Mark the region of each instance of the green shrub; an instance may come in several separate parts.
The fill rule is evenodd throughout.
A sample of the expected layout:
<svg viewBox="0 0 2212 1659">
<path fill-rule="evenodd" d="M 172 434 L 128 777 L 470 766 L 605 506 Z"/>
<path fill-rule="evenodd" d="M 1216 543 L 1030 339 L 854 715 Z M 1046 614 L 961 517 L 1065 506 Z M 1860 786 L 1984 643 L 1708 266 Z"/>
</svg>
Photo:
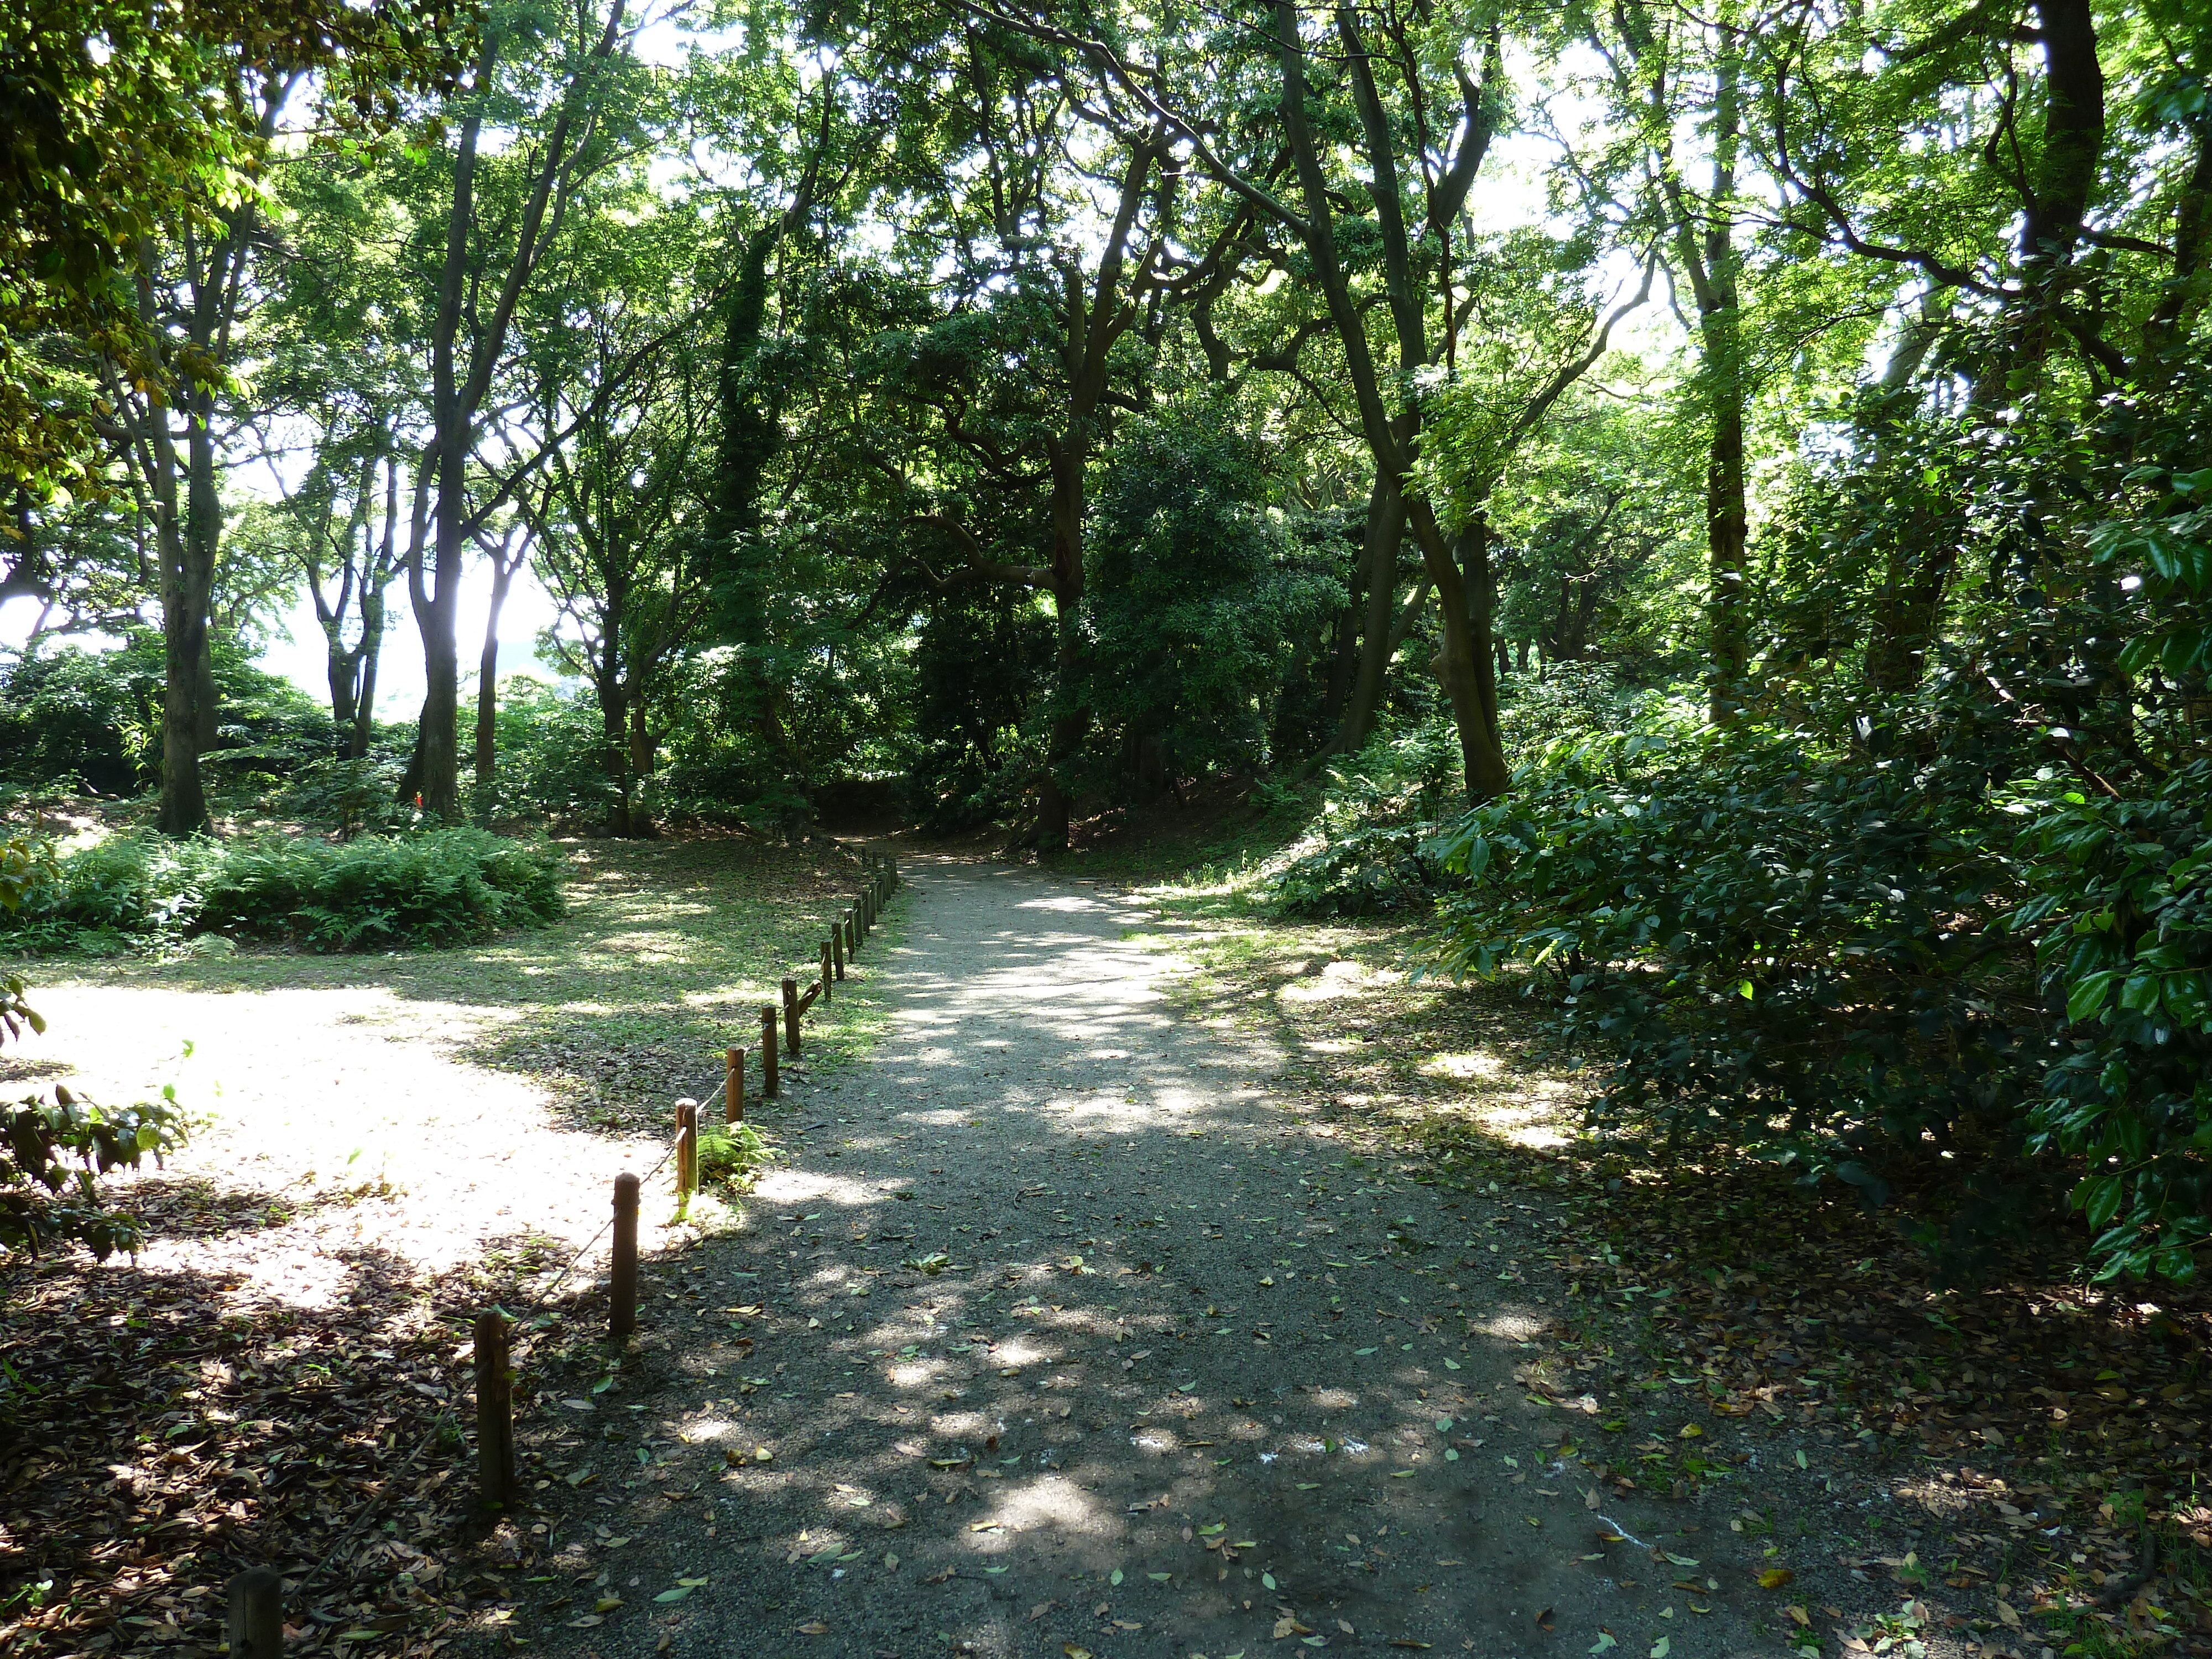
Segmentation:
<svg viewBox="0 0 2212 1659">
<path fill-rule="evenodd" d="M 1270 883 L 1266 896 L 1286 914 L 1310 915 L 1361 915 L 1406 910 L 1431 903 L 1448 876 L 1431 846 L 1458 785 L 1458 750 L 1449 724 L 1439 720 L 1377 735 L 1352 762 L 1328 770 L 1324 799 L 1308 830 L 1321 844 L 1288 864 Z"/>
<path fill-rule="evenodd" d="M 2003 924 L 2023 890 L 2013 825 L 1972 759 L 1882 762 L 1828 749 L 1804 732 L 1719 734 L 1686 725 L 1561 744 L 1519 775 L 1513 795 L 1468 815 L 1439 848 L 1468 884 L 1445 902 L 1447 967 L 1487 976 L 1516 963 L 1540 969 L 1529 989 L 1554 998 L 1556 1031 L 1579 1052 L 1610 1057 L 1614 1066 L 1593 1116 L 1601 1128 L 1652 1130 L 1678 1153 L 1724 1148 L 1844 1182 L 1880 1204 L 1900 1174 L 1940 1152 L 1991 1179 L 2014 1164 L 2043 1054 L 2045 1020 L 2027 953 Z M 1925 1241 L 1970 1254 L 2019 1216 L 2015 1194 L 1952 1189 L 1936 1205 L 1955 1226 L 1945 1239 L 1922 1217 Z"/>
<path fill-rule="evenodd" d="M 316 951 L 446 945 L 483 938 L 504 927 L 539 925 L 561 914 L 561 858 L 556 851 L 470 828 L 450 828 L 406 836 L 365 836 L 342 845 L 274 835 L 228 844 L 207 840 L 169 841 L 149 835 L 118 836 L 58 859 L 50 876 L 30 888 L 18 913 L 0 919 L 0 944 L 20 952 L 161 945 L 198 933 L 292 940 Z"/>
<path fill-rule="evenodd" d="M 501 683 L 497 720 L 498 763 L 490 799 L 471 787 L 471 811 L 482 817 L 547 817 L 592 821 L 604 817 L 618 798 L 618 789 L 610 777 L 603 720 L 598 704 L 588 690 L 569 691 L 518 675 Z"/>
<path fill-rule="evenodd" d="M 2108 798 L 2046 784 L 2023 794 L 2031 884 L 2039 895 L 2015 915 L 2014 927 L 2036 939 L 2048 1002 L 2066 1012 L 2066 1041 L 2045 1073 L 2033 1119 L 2035 1146 L 2087 1160 L 2074 1200 L 2097 1235 L 2094 1249 L 2107 1272 L 2190 1278 L 2196 1249 L 2212 1237 L 2212 760 L 2176 769 L 2149 798 Z"/>
<path fill-rule="evenodd" d="M 72 646 L 15 663 L 0 674 L 0 780 L 39 792 L 90 789 L 114 796 L 131 793 L 158 781 L 164 672 L 162 641 L 158 634 L 133 628 L 120 648 L 95 652 Z M 258 793 L 333 751 L 337 740 L 327 708 L 283 679 L 255 665 L 235 639 L 217 638 L 211 652 L 218 695 L 216 743 L 204 757 L 209 787 L 221 796 Z"/>
<path fill-rule="evenodd" d="M 278 811 L 306 823 L 330 825 L 348 839 L 366 830 L 392 830 L 414 828 L 422 821 L 419 810 L 399 796 L 399 786 L 405 771 L 405 758 L 398 754 L 375 754 L 357 757 L 325 757 L 301 767 L 273 803 Z"/>
<path fill-rule="evenodd" d="M 164 1088 L 162 1100 L 125 1108 L 105 1108 L 76 1098 L 67 1088 L 57 1086 L 52 1104 L 33 1097 L 0 1111 L 0 1252 L 38 1253 L 44 1247 L 64 1241 L 80 1241 L 102 1261 L 118 1249 L 135 1252 L 143 1237 L 134 1218 L 106 1208 L 99 1189 L 99 1177 L 118 1167 L 136 1169 L 149 1152 L 158 1160 L 185 1140 L 184 1121 L 171 1088 Z"/>
</svg>

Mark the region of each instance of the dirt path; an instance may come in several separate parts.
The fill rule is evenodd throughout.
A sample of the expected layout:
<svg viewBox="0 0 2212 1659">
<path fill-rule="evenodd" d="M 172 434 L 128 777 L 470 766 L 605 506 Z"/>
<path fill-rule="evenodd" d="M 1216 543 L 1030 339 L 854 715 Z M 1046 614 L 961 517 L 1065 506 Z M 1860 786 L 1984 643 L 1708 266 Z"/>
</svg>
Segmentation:
<svg viewBox="0 0 2212 1659">
<path fill-rule="evenodd" d="M 1267 1096 L 1291 1059 L 1176 1015 L 1165 995 L 1169 963 L 1123 936 L 1148 918 L 1097 890 L 1006 866 L 915 859 L 906 866 L 888 1039 L 867 1063 L 808 1091 L 798 1107 L 803 1148 L 752 1200 L 747 1230 L 658 1269 L 662 1386 L 571 1402 L 540 1478 L 605 1481 L 596 1516 L 544 1537 L 535 1573 L 565 1605 L 517 1613 L 514 1623 L 552 1648 L 587 1654 L 1187 1656 L 1394 1646 L 1485 1654 L 1775 1652 L 1775 1635 L 1756 1638 L 1755 1547 L 1694 1504 L 1605 1501 L 1600 1518 L 1559 1442 L 1592 1419 L 1535 1404 L 1513 1380 L 1543 1294 L 1474 1257 L 1475 1224 L 1521 1219 L 1502 1200 L 1480 1218 L 1445 1193 L 1348 1162 L 1331 1128 Z"/>
</svg>

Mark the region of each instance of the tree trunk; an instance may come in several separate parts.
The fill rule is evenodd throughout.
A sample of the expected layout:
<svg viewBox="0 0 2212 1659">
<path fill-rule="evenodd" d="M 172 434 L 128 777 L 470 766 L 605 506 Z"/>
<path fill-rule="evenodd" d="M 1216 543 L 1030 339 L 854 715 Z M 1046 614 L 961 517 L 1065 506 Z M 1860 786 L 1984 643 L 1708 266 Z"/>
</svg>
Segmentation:
<svg viewBox="0 0 2212 1659">
<path fill-rule="evenodd" d="M 416 744 L 418 790 L 425 811 L 449 822 L 459 821 L 457 611 L 467 542 L 474 531 L 467 486 L 477 416 L 501 363 L 517 306 L 552 237 L 547 222 L 557 181 L 570 177 L 576 162 L 568 143 L 581 118 L 589 131 L 582 90 L 618 45 L 627 0 L 611 0 L 600 37 L 564 87 L 550 131 L 534 146 L 524 181 L 528 191 L 514 223 L 513 251 L 503 269 L 471 269 L 477 234 L 474 190 L 482 125 L 498 59 L 499 37 L 486 27 L 459 132 L 431 342 L 431 459 L 435 470 L 429 549 L 418 529 L 408 559 L 410 597 L 424 650 L 427 688 Z M 465 329 L 467 372 L 461 372 Z M 434 563 L 425 573 L 426 550 Z"/>
<path fill-rule="evenodd" d="M 468 283 L 474 180 L 483 116 L 480 97 L 461 125 L 432 348 L 432 506 L 427 550 L 419 529 L 409 560 L 410 601 L 424 651 L 426 692 L 419 720 L 413 771 L 416 797 L 424 812 L 447 822 L 459 822 L 457 607 L 463 560 L 470 413 L 464 398 L 457 358 Z M 480 83 L 495 60 L 495 47 L 489 40 L 481 59 Z M 425 571 L 426 551 L 434 562 Z"/>
<path fill-rule="evenodd" d="M 1461 532 L 1458 557 L 1466 585 L 1469 611 L 1469 650 L 1475 678 L 1475 690 L 1481 714 L 1483 747 L 1480 776 L 1486 797 L 1503 793 L 1511 775 L 1503 751 L 1497 675 L 1493 656 L 1496 584 L 1490 556 L 1491 532 L 1486 514 L 1480 514 Z M 1476 781 L 1476 774 L 1470 773 L 1471 787 Z"/>
<path fill-rule="evenodd" d="M 1708 714 L 1715 725 L 1729 723 L 1739 713 L 1749 657 L 1746 556 L 1747 532 L 1744 442 L 1745 408 L 1739 271 L 1730 217 L 1739 131 L 1737 59 L 1724 32 L 1715 83 L 1713 188 L 1706 216 L 1703 283 L 1697 286 L 1711 404 L 1707 497 L 1712 680 Z"/>
<path fill-rule="evenodd" d="M 162 722 L 162 777 L 157 825 L 167 835 L 198 834 L 209 826 L 200 757 L 214 741 L 216 706 L 209 640 L 214 575 L 223 524 L 216 480 L 215 391 L 204 381 L 191 380 L 172 389 L 185 423 L 186 447 L 181 515 L 178 498 L 179 468 L 167 407 L 149 394 L 143 405 L 139 459 L 154 503 L 163 620 L 165 681 Z M 220 365 L 227 357 L 257 219 L 256 200 L 251 198 L 225 221 L 222 234 L 211 242 L 185 243 L 184 280 L 190 295 L 182 340 L 204 362 Z M 143 237 L 137 243 L 137 297 L 141 319 L 158 338 L 169 330 L 156 302 L 154 244 Z M 273 79 L 264 88 L 257 127 L 263 142 L 271 136 L 295 79 Z"/>
<path fill-rule="evenodd" d="M 1354 755 L 1364 746 L 1377 721 L 1393 651 L 1397 562 L 1408 515 L 1401 479 L 1378 466 L 1370 492 L 1360 559 L 1365 603 L 1360 623 L 1360 638 L 1350 695 L 1336 736 L 1322 754 Z"/>
<path fill-rule="evenodd" d="M 1938 621 L 1954 554 L 1955 538 L 1944 532 L 1941 505 L 1925 500 L 1920 486 L 1902 530 L 1884 538 L 1882 585 L 1875 595 L 1864 667 L 1869 688 L 1885 694 L 1909 690 L 1918 683 Z M 1869 425 L 1875 466 L 1894 466 L 1898 460 L 1894 442 L 1898 428 L 1909 417 L 1916 398 L 1911 385 L 1941 329 L 1944 312 L 1931 300 L 1905 329 L 1874 396 Z"/>
<path fill-rule="evenodd" d="M 349 753 L 355 759 L 367 757 L 373 738 L 377 676 L 385 620 L 383 591 L 371 585 L 361 596 L 363 635 L 359 648 L 359 678 L 356 690 Z"/>
<path fill-rule="evenodd" d="M 498 648 L 498 629 L 501 614 L 520 561 L 506 562 L 495 554 L 492 558 L 493 579 L 488 616 L 480 657 L 474 757 L 475 787 L 485 798 L 480 811 L 489 811 L 489 795 L 495 778 Z"/>
<path fill-rule="evenodd" d="M 1709 717 L 1715 725 L 1731 723 L 1740 711 L 1748 662 L 1748 620 L 1746 609 L 1747 515 L 1744 466 L 1744 413 L 1741 386 L 1731 374 L 1728 386 L 1715 391 L 1708 471 L 1707 508 L 1711 592 L 1709 631 L 1713 678 L 1709 702 Z M 1733 307 L 1724 327 L 1715 331 L 1729 337 L 1726 350 L 1732 358 L 1736 348 Z"/>
<path fill-rule="evenodd" d="M 186 435 L 184 512 L 178 515 L 176 456 L 166 410 L 155 407 L 149 422 L 158 459 L 156 544 L 161 556 L 165 666 L 162 779 L 157 825 L 164 834 L 180 836 L 203 832 L 210 823 L 200 764 L 214 712 L 208 637 L 213 574 L 221 529 L 221 507 L 216 488 L 211 392 L 196 388 L 184 401 Z"/>
<path fill-rule="evenodd" d="M 339 646 L 335 628 L 326 629 L 326 679 L 331 707 L 335 745 L 341 755 L 349 753 L 356 719 L 359 653 L 344 650 Z"/>
<path fill-rule="evenodd" d="M 165 669 L 162 714 L 162 757 L 157 826 L 164 835 L 187 836 L 205 830 L 209 821 L 201 772 L 198 708 L 199 668 L 207 622 L 208 576 L 191 550 L 191 536 L 174 522 L 174 485 L 155 534 L 161 557 L 161 585 Z"/>
<path fill-rule="evenodd" d="M 602 716 L 603 763 L 616 794 L 609 812 L 609 833 L 621 839 L 632 835 L 632 782 L 628 742 L 628 700 L 616 655 L 617 647 L 611 643 L 602 647 L 605 659 L 595 681 Z"/>
<path fill-rule="evenodd" d="M 1463 577 L 1427 501 L 1414 502 L 1410 518 L 1437 590 L 1442 643 L 1436 662 L 1460 738 L 1468 798 L 1477 805 L 1504 793 L 1511 781 L 1497 724 L 1496 688 L 1491 674 L 1489 605 L 1482 595 L 1488 584 L 1487 537 L 1479 537 L 1464 550 L 1474 580 Z"/>
<path fill-rule="evenodd" d="M 632 833 L 643 838 L 655 835 L 652 781 L 657 747 L 649 726 L 644 697 L 641 695 L 630 698 L 628 752 L 633 798 L 629 817 Z"/>
<path fill-rule="evenodd" d="M 1080 611 L 1083 594 L 1082 532 L 1085 446 L 1063 441 L 1054 448 L 1052 514 L 1054 547 L 1052 586 L 1056 622 L 1054 714 L 1050 726 L 1047 764 L 1040 783 L 1035 844 L 1043 850 L 1066 848 L 1071 833 L 1072 800 L 1065 769 L 1074 758 L 1088 727 L 1088 711 L 1079 707 L 1081 659 Z"/>
<path fill-rule="evenodd" d="M 1418 412 L 1390 407 L 1368 342 L 1364 314 L 1354 298 L 1334 235 L 1337 204 L 1328 186 L 1310 112 L 1298 10 L 1291 0 L 1278 0 L 1273 9 L 1284 129 L 1304 210 L 1299 231 L 1313 265 L 1315 280 L 1328 306 L 1358 404 L 1360 424 L 1380 479 L 1400 480 L 1407 471 L 1420 436 Z M 1409 521 L 1437 596 L 1443 646 L 1437 661 L 1461 741 L 1469 795 L 1478 802 L 1504 791 L 1509 776 L 1492 720 L 1486 720 L 1481 683 L 1490 670 L 1486 609 L 1480 650 L 1474 640 L 1468 589 L 1428 501 L 1408 502 Z M 1338 26 L 1356 85 L 1370 170 L 1370 191 L 1381 234 L 1401 373 L 1413 372 L 1426 362 L 1422 306 L 1413 289 L 1392 138 L 1348 9 L 1338 13 Z M 1468 171 L 1480 161 L 1478 144 Z"/>
<path fill-rule="evenodd" d="M 1358 668 L 1359 626 L 1364 606 L 1366 568 L 1364 555 L 1354 561 L 1346 604 L 1332 618 L 1328 644 L 1328 665 L 1324 690 L 1323 715 L 1333 732 L 1340 728 Z M 1334 736 L 1325 753 L 1332 751 L 1335 745 Z"/>
</svg>

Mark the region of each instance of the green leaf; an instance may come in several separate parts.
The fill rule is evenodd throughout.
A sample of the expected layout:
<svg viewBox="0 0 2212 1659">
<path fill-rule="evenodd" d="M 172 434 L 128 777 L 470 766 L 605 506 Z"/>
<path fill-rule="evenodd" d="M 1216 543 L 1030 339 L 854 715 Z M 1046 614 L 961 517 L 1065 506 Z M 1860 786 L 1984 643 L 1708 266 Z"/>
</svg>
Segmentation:
<svg viewBox="0 0 2212 1659">
<path fill-rule="evenodd" d="M 2067 1003 L 2068 1019 L 2073 1023 L 2087 1023 L 2102 1012 L 2111 986 L 2120 975 L 2110 970 L 2092 973 L 2076 981 L 2069 989 Z"/>
<path fill-rule="evenodd" d="M 2087 1223 L 2093 1231 L 2103 1228 L 2117 1212 L 2124 1196 L 2124 1184 L 2121 1177 L 2114 1173 L 2087 1177 L 2075 1188 L 2075 1203 L 2083 1211 Z"/>
<path fill-rule="evenodd" d="M 2165 1008 L 2178 1026 L 2202 1026 L 2212 1019 L 2212 978 L 2203 969 L 2167 974 L 2161 987 L 2161 997 Z"/>
<path fill-rule="evenodd" d="M 2161 977 L 2154 973 L 2137 972 L 2130 975 L 2122 984 L 2119 999 L 2120 1006 L 2130 1011 L 2147 1013 L 2154 1012 L 2160 1006 Z"/>
</svg>

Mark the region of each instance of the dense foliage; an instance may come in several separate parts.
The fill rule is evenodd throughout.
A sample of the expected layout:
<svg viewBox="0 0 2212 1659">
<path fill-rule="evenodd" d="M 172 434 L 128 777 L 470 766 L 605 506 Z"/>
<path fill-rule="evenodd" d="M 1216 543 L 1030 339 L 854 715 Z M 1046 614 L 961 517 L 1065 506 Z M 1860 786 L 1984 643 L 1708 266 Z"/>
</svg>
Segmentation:
<svg viewBox="0 0 2212 1659">
<path fill-rule="evenodd" d="M 452 939 L 548 910 L 541 858 L 483 838 L 495 827 L 641 836 L 701 823 L 788 835 L 823 814 L 884 814 L 1056 854 L 1107 821 L 1234 795 L 1304 820 L 1272 891 L 1292 908 L 1437 920 L 1446 969 L 1519 975 L 1607 1084 L 1593 1130 L 1700 1154 L 1768 1158 L 1899 1209 L 1960 1262 L 2069 1194 L 2100 1270 L 2187 1276 L 2212 1234 L 2203 853 L 2212 661 L 2212 28 L 2179 0 L 1812 0 L 1770 16 L 1633 0 L 1607 9 L 1065 3 L 639 10 L 396 0 L 332 11 L 179 3 L 127 17 L 49 0 L 0 76 L 25 118 L 0 167 L 0 453 L 17 483 L 0 546 L 14 658 L 0 674 L 0 781 L 39 813 L 77 785 L 121 798 L 8 927 L 26 948 L 272 935 L 320 949 Z M 249 665 L 281 625 L 319 644 L 314 709 Z M 534 678 L 501 658 L 501 608 L 525 592 L 540 607 Z M 386 708 L 402 652 L 420 707 Z"/>
<path fill-rule="evenodd" d="M 157 1158 L 183 1143 L 183 1118 L 169 1091 L 161 1101 L 123 1108 L 106 1108 L 76 1097 L 66 1087 L 57 1087 L 52 1103 L 34 1097 L 0 1109 L 0 1253 L 39 1251 L 64 1240 L 81 1243 L 101 1261 L 118 1249 L 134 1250 L 143 1235 L 133 1216 L 107 1207 L 100 1199 L 98 1178 L 118 1168 L 137 1169 L 149 1153 Z"/>
</svg>

